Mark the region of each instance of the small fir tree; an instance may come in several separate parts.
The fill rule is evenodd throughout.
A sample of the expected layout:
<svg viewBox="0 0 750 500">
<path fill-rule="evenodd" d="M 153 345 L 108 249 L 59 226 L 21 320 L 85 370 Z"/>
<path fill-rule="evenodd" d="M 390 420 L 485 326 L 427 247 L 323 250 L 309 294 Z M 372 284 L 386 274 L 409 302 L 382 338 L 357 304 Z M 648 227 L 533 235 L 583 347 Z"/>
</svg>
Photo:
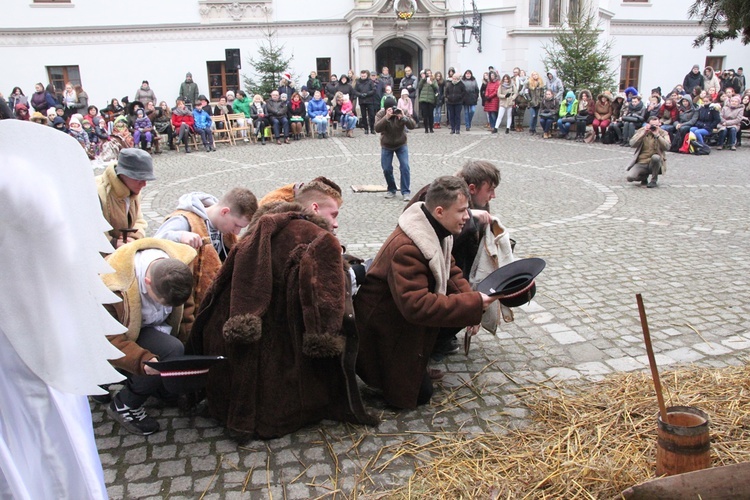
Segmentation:
<svg viewBox="0 0 750 500">
<path fill-rule="evenodd" d="M 545 56 L 543 61 L 547 69 L 556 69 L 567 91 L 572 90 L 577 93 L 584 88 L 591 91 L 594 98 L 600 93 L 606 90 L 613 91 L 615 87 L 615 81 L 614 72 L 611 68 L 611 53 L 613 41 L 609 40 L 605 41 L 600 40 L 599 22 L 592 13 L 581 10 L 570 15 L 565 23 L 560 26 L 551 42 L 543 45 Z"/>
<path fill-rule="evenodd" d="M 257 58 L 252 57 L 248 57 L 247 61 L 254 70 L 256 79 L 243 74 L 243 80 L 245 88 L 249 96 L 256 94 L 260 94 L 266 100 L 272 91 L 278 88 L 280 80 L 284 73 L 288 72 L 289 64 L 293 59 L 293 55 L 286 58 L 284 54 L 285 44 L 279 44 L 274 30 L 269 29 L 265 31 L 264 40 L 259 46 L 257 52 Z"/>
</svg>

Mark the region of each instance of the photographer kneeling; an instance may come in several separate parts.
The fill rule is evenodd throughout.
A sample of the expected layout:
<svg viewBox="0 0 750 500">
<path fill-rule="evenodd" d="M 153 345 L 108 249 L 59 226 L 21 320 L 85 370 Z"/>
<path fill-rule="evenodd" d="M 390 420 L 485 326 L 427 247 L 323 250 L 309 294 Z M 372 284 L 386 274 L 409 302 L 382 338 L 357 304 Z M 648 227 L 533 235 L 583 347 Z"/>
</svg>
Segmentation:
<svg viewBox="0 0 750 500">
<path fill-rule="evenodd" d="M 660 119 L 656 116 L 652 116 L 649 120 L 647 126 L 636 131 L 630 142 L 630 146 L 637 148 L 632 160 L 627 169 L 628 173 L 627 182 L 640 182 L 650 188 L 656 188 L 658 175 L 666 173 L 666 151 L 671 147 L 668 133 L 660 127 Z M 647 183 L 649 174 L 652 179 Z"/>
</svg>

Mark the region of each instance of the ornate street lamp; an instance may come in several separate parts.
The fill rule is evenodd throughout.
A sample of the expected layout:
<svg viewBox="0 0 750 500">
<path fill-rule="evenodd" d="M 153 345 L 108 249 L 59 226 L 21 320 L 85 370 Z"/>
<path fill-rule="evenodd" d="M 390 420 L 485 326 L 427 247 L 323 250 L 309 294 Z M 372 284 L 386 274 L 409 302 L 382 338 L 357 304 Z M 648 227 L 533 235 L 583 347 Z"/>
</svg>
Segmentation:
<svg viewBox="0 0 750 500">
<path fill-rule="evenodd" d="M 472 37 L 476 39 L 478 43 L 477 51 L 481 53 L 481 15 L 478 11 L 474 0 L 472 0 L 472 4 L 473 16 L 470 22 L 467 18 L 465 10 L 465 0 L 464 0 L 463 7 L 462 18 L 457 25 L 452 27 L 457 44 L 461 47 L 465 47 L 471 43 Z"/>
</svg>

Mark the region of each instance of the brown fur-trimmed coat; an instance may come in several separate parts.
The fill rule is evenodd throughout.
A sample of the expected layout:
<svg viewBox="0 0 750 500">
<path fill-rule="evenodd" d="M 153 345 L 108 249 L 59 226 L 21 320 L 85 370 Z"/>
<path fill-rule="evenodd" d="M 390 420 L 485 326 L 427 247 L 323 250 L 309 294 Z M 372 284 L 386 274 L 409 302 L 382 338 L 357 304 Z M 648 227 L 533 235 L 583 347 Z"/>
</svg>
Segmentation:
<svg viewBox="0 0 750 500">
<path fill-rule="evenodd" d="M 277 203 L 262 208 L 255 216 L 248 232 L 229 255 L 201 305 L 186 348 L 189 353 L 227 356 L 230 361 L 210 369 L 207 394 L 210 413 L 238 437 L 275 438 L 324 419 L 373 424 L 378 421 L 366 413 L 362 405 L 354 371 L 358 341 L 354 324 L 351 293 L 338 240 L 328 229 L 325 220 L 305 213 L 299 204 Z"/>
</svg>

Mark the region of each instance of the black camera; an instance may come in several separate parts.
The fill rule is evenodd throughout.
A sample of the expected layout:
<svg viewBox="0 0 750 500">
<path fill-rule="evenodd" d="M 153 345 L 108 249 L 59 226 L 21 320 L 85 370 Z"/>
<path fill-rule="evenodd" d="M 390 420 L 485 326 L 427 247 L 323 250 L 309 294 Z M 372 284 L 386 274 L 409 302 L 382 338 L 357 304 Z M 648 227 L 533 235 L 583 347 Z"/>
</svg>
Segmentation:
<svg viewBox="0 0 750 500">
<path fill-rule="evenodd" d="M 654 125 L 650 125 L 649 130 L 653 132 L 655 132 L 657 129 L 658 128 Z"/>
<path fill-rule="evenodd" d="M 395 114 L 400 115 L 402 112 L 403 111 L 399 108 L 395 106 L 390 109 L 392 109 L 392 113 Z"/>
</svg>

